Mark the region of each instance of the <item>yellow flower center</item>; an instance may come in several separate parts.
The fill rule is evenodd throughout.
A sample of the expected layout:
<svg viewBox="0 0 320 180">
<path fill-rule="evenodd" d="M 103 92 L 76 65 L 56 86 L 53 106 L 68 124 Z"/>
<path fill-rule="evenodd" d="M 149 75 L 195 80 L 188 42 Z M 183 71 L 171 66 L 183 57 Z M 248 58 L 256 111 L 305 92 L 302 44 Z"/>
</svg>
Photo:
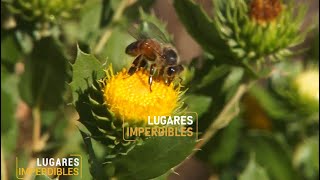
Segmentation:
<svg viewBox="0 0 320 180">
<path fill-rule="evenodd" d="M 153 81 L 152 86 L 152 91 L 150 91 L 150 87 L 148 83 L 149 74 L 147 70 L 141 69 L 136 72 L 132 75 L 128 75 L 127 70 L 124 69 L 116 75 L 113 75 L 112 68 L 106 71 L 108 77 L 105 81 L 104 94 L 104 99 L 106 103 L 109 110 L 113 112 L 117 118 L 120 118 L 126 121 L 127 120 L 147 121 L 149 116 L 167 116 L 172 115 L 173 112 L 177 107 L 179 103 L 179 95 L 180 93 L 179 88 L 175 89 L 173 83 L 169 86 L 162 81 Z"/>
</svg>

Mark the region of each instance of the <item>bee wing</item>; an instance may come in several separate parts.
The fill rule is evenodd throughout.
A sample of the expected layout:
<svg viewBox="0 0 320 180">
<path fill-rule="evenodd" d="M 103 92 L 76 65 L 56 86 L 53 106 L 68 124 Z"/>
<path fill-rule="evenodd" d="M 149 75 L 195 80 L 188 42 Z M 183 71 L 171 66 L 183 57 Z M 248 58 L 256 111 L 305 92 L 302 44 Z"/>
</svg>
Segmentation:
<svg viewBox="0 0 320 180">
<path fill-rule="evenodd" d="M 141 24 L 134 24 L 129 27 L 128 32 L 131 36 L 138 40 L 143 39 L 155 39 L 161 43 L 165 44 L 170 43 L 167 39 L 166 37 L 158 27 L 152 23 L 148 22 L 145 22 Z M 163 57 L 162 56 L 161 52 L 157 51 L 157 50 L 150 46 L 150 48 L 154 50 L 159 56 L 159 57 Z"/>
<path fill-rule="evenodd" d="M 163 32 L 154 24 L 150 22 L 145 21 L 142 25 L 144 30 L 147 34 L 149 38 L 153 38 L 164 44 L 171 43 Z"/>
<path fill-rule="evenodd" d="M 133 37 L 138 40 L 142 39 L 146 39 L 151 38 L 147 36 L 147 34 L 140 30 L 138 26 L 139 26 L 138 24 L 135 24 L 131 25 L 128 29 L 128 33 Z"/>
<path fill-rule="evenodd" d="M 169 41 L 164 33 L 154 24 L 150 22 L 145 21 L 139 25 L 137 24 L 135 24 L 129 27 L 128 31 L 131 36 L 138 40 L 141 39 L 155 39 L 161 43 L 166 44 L 171 43 L 171 44 L 173 43 Z"/>
</svg>

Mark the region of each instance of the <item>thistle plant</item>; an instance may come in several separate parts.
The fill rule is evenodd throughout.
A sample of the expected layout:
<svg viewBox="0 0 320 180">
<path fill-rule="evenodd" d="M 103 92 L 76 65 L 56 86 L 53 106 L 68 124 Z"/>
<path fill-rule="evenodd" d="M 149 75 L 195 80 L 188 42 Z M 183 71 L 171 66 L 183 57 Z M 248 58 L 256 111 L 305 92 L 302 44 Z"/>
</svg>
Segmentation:
<svg viewBox="0 0 320 180">
<path fill-rule="evenodd" d="M 177 64 L 185 70 L 170 83 L 166 82 L 167 74 L 163 72 L 154 73 L 148 58 L 145 66 L 133 63 L 135 58 L 126 54 L 126 46 L 137 40 L 128 31 L 133 24 L 141 25 L 144 34 L 152 33 L 152 29 L 145 24 L 154 24 L 163 36 L 175 46 L 178 36 L 167 31 L 171 24 L 157 15 L 167 12 L 153 13 L 154 1 L 127 0 L 117 1 L 105 1 L 101 0 L 43 1 L 1 1 L 3 12 L 0 17 L 4 20 L 1 27 L 1 97 L 1 137 L 3 141 L 1 149 L 1 179 L 15 179 L 17 158 L 19 167 L 34 168 L 38 159 L 47 157 L 58 158 L 77 154 L 82 157 L 82 179 L 176 179 L 187 179 L 191 177 L 189 173 L 199 173 L 196 168 L 189 172 L 181 168 L 195 161 L 205 164 L 208 172 L 220 179 L 318 179 L 319 175 L 319 115 L 318 29 L 315 25 L 305 26 L 307 8 L 306 3 L 295 4 L 293 0 L 213 0 L 205 11 L 202 4 L 192 0 L 173 0 L 171 4 L 181 24 L 203 51 L 191 60 L 183 59 Z M 144 130 L 154 127 L 148 123 L 151 117 L 165 118 L 186 116 L 192 112 L 192 124 L 179 126 L 192 129 L 190 136 L 153 136 L 146 134 L 126 134 L 126 128 L 140 128 Z M 24 179 L 34 179 L 39 177 L 32 173 L 23 175 Z M 317 38 L 314 43 L 305 43 L 308 36 Z M 61 178 L 56 175 L 41 174 L 46 178 Z M 162 128 L 179 127 L 167 124 L 156 126 Z M 166 59 L 157 49 L 152 49 L 161 58 Z M 177 43 L 176 48 L 183 54 L 183 48 Z M 133 66 L 137 68 L 134 73 L 128 71 Z M 181 128 L 174 133 L 183 133 Z"/>
</svg>

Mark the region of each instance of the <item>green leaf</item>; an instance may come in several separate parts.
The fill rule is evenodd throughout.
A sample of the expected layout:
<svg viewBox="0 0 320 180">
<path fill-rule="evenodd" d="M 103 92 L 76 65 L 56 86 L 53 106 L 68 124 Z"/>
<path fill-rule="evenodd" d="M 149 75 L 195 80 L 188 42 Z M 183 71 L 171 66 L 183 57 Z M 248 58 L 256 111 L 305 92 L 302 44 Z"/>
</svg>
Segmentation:
<svg viewBox="0 0 320 180">
<path fill-rule="evenodd" d="M 206 14 L 202 7 L 191 0 L 185 0 L 183 1 L 179 0 L 175 0 L 173 5 L 180 19 L 186 28 L 189 33 L 201 46 L 205 50 L 211 53 L 215 56 L 219 55 L 219 57 L 228 57 L 229 55 L 228 53 L 224 54 L 225 51 L 229 49 L 225 42 L 220 38 L 218 33 L 216 29 L 215 30 L 215 25 L 211 18 Z"/>
<path fill-rule="evenodd" d="M 73 45 L 76 43 L 83 44 L 90 49 L 98 37 L 101 31 L 100 25 L 101 21 L 102 9 L 103 9 L 102 4 L 102 0 L 92 0 L 90 1 L 85 1 L 85 2 L 81 8 L 80 13 L 78 17 L 75 21 L 69 21 L 66 23 L 61 23 L 61 25 L 63 32 L 67 42 Z"/>
<path fill-rule="evenodd" d="M 272 134 L 260 132 L 253 131 L 248 134 L 248 137 L 242 142 L 247 152 L 254 152 L 256 156 L 256 162 L 265 168 L 268 174 L 271 179 L 292 180 L 299 179 L 298 174 L 294 171 L 291 160 L 290 155 L 282 144 L 278 141 L 276 139 Z"/>
<path fill-rule="evenodd" d="M 230 67 L 231 72 L 229 74 L 226 78 L 224 82 L 224 84 L 222 88 L 223 91 L 229 91 L 231 88 L 236 86 L 242 79 L 244 72 L 243 68 L 235 67 L 231 68 Z"/>
<path fill-rule="evenodd" d="M 267 91 L 258 85 L 257 85 L 253 87 L 252 87 L 249 92 L 252 95 L 257 99 L 259 103 L 268 114 L 272 117 L 276 119 L 283 120 L 290 120 L 290 110 L 278 99 L 270 94 L 271 93 Z"/>
<path fill-rule="evenodd" d="M 149 179 L 152 180 L 168 180 L 168 179 L 170 175 L 171 173 L 172 175 L 172 171 L 170 170 L 168 171 L 164 174 L 155 178 Z"/>
<path fill-rule="evenodd" d="M 3 117 L 1 117 L 1 139 L 4 152 L 4 157 L 9 158 L 15 152 L 17 144 L 18 132 L 18 123 L 16 119 L 3 119 Z M 5 127 L 9 125 L 9 129 L 2 130 Z M 5 103 L 1 105 L 6 107 Z M 2 122 L 4 121 L 12 121 L 10 122 Z M 1 112 L 3 110 L 1 107 Z M 3 96 L 2 99 L 4 99 Z M 9 160 L 11 160 L 10 158 Z"/>
<path fill-rule="evenodd" d="M 1 32 L 2 37 L 1 40 L 1 61 L 4 61 L 8 63 L 16 63 L 22 56 L 21 48 L 20 47 L 14 32 L 10 32 L 6 33 Z"/>
<path fill-rule="evenodd" d="M 200 59 L 194 59 L 192 62 L 191 67 L 194 67 L 194 73 L 193 77 L 194 77 L 189 84 L 191 92 L 200 90 L 201 89 L 208 89 L 208 85 L 209 86 L 214 82 L 219 79 L 220 79 L 225 76 L 230 72 L 231 68 L 230 66 L 226 65 L 218 65 L 213 61 L 209 59 L 205 59 L 203 64 L 200 68 L 195 66 L 195 61 L 197 61 Z"/>
<path fill-rule="evenodd" d="M 148 179 L 157 177 L 165 173 L 170 169 L 182 162 L 192 151 L 194 147 L 195 143 L 194 137 L 152 137 L 144 141 L 144 144 L 137 146 L 126 155 L 118 157 L 113 161 L 116 166 L 116 176 L 120 179 Z"/>
<path fill-rule="evenodd" d="M 295 149 L 293 156 L 293 163 L 295 167 L 296 168 L 301 172 L 302 172 L 305 178 L 308 179 L 316 179 L 319 175 L 319 136 L 317 135 L 305 139 L 300 143 L 298 145 Z"/>
<path fill-rule="evenodd" d="M 16 108 L 18 99 L 17 86 L 17 77 L 15 74 L 11 74 L 6 71 L 5 68 L 1 68 L 1 123 L 1 140 L 6 143 L 2 143 L 3 149 L 3 155 L 6 159 L 10 160 L 11 156 L 15 151 L 17 143 L 18 127 L 18 122 L 16 118 L 15 117 Z"/>
<path fill-rule="evenodd" d="M 98 161 L 96 157 L 95 153 L 92 146 L 92 142 L 90 136 L 84 132 L 80 130 L 80 132 L 82 136 L 83 140 L 85 144 L 86 150 L 87 151 L 89 155 L 89 159 L 88 161 L 90 165 L 90 172 L 94 179 L 107 179 L 105 174 L 104 174 L 101 162 Z"/>
<path fill-rule="evenodd" d="M 18 84 L 20 77 L 20 76 L 14 73 L 8 72 L 5 67 L 1 67 L 1 86 L 3 91 L 11 96 L 12 100 L 16 105 L 18 101 L 20 97 L 19 98 Z"/>
<path fill-rule="evenodd" d="M 139 8 L 142 8 L 144 12 L 148 12 L 149 8 L 154 4 L 155 0 L 137 0 L 135 3 L 128 7 L 124 10 L 124 16 L 130 21 L 128 22 L 134 21 L 138 19 L 139 19 Z"/>
<path fill-rule="evenodd" d="M 205 113 L 207 111 L 211 103 L 212 99 L 211 97 L 207 96 L 192 94 L 186 97 L 185 103 L 189 106 L 188 107 L 187 111 L 190 112 L 197 112 L 198 116 L 198 118 L 200 118 L 204 112 Z"/>
<path fill-rule="evenodd" d="M 111 63 L 113 67 L 115 72 L 122 70 L 122 68 L 129 68 L 134 59 L 135 58 L 128 55 L 126 55 L 125 50 L 127 46 L 131 43 L 135 41 L 135 39 L 128 34 L 128 32 L 123 30 L 123 29 L 117 27 L 115 28 L 114 28 L 110 37 L 104 47 L 99 56 L 103 58 L 108 60 L 108 63 Z"/>
<path fill-rule="evenodd" d="M 81 19 L 79 25 L 79 35 L 80 39 L 89 44 L 92 44 L 89 42 L 92 42 L 97 38 L 100 27 L 100 22 L 102 11 L 101 0 L 93 0 L 89 1 L 86 1 L 85 5 L 82 9 L 81 15 Z"/>
<path fill-rule="evenodd" d="M 79 92 L 83 92 L 85 90 L 89 87 L 90 87 L 94 80 L 101 79 L 104 75 L 104 71 L 103 71 L 106 65 L 106 62 L 105 64 L 101 64 L 93 55 L 87 54 L 81 51 L 78 46 L 77 53 L 77 57 L 75 62 L 72 66 L 73 70 L 72 77 L 72 81 L 70 84 L 72 91 L 73 99 L 73 103 L 74 103 L 78 100 L 79 96 Z"/>
<path fill-rule="evenodd" d="M 52 179 L 46 175 L 36 175 L 34 179 L 35 180 L 59 180 L 58 176 L 57 178 L 55 178 Z"/>
<path fill-rule="evenodd" d="M 247 180 L 254 179 L 265 180 L 269 180 L 269 178 L 264 168 L 261 167 L 255 160 L 254 154 L 251 154 L 249 162 L 247 166 L 244 171 L 240 174 L 239 179 L 240 180 Z"/>
<path fill-rule="evenodd" d="M 67 68 L 67 61 L 57 41 L 50 37 L 48 38 L 44 38 L 36 42 L 33 50 L 31 54 L 28 58 L 26 62 L 25 71 L 19 83 L 19 90 L 22 98 L 30 107 L 38 106 L 42 109 L 54 109 L 63 102 L 62 94 L 63 95 L 65 88 L 65 82 L 67 78 L 66 70 Z"/>
<path fill-rule="evenodd" d="M 2 90 L 2 87 L 1 89 L 1 126 L 1 134 L 3 134 L 7 133 L 16 121 L 16 120 L 14 117 L 15 111 L 15 107 L 11 95 Z"/>
<path fill-rule="evenodd" d="M 212 139 L 212 142 L 206 147 L 203 149 L 206 150 L 207 149 L 211 151 L 209 155 L 209 160 L 213 165 L 213 166 L 217 168 L 229 164 L 232 159 L 238 150 L 241 130 L 241 124 L 240 119 L 236 118 L 234 118 L 227 127 L 223 129 L 219 132 L 218 133 L 216 137 Z"/>
</svg>

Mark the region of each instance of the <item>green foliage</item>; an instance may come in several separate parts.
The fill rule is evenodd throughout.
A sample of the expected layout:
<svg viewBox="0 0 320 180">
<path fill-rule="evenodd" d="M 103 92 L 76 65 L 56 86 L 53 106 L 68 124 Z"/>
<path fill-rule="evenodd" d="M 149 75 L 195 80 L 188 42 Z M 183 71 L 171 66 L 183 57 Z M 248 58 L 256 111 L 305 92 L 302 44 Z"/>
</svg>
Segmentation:
<svg viewBox="0 0 320 180">
<path fill-rule="evenodd" d="M 299 145 L 294 153 L 293 160 L 293 164 L 306 175 L 305 177 L 309 179 L 316 179 L 318 175 L 317 173 L 316 173 L 319 168 L 319 145 L 318 147 L 319 138 L 318 136 L 314 136 L 307 139 Z"/>
<path fill-rule="evenodd" d="M 127 45 L 134 41 L 134 39 L 122 28 L 115 28 L 115 30 L 111 35 L 108 41 L 105 45 L 100 55 L 102 57 L 108 57 L 104 60 L 112 64 L 113 67 L 116 72 L 122 70 L 122 68 L 126 68 L 130 67 L 132 57 L 129 56 L 124 53 L 124 51 Z"/>
<path fill-rule="evenodd" d="M 229 126 L 224 129 L 225 130 L 221 132 L 215 137 L 217 137 L 210 146 L 214 147 L 212 152 L 210 153 L 209 160 L 214 166 L 218 167 L 225 166 L 227 162 L 231 161 L 234 157 L 236 153 L 239 146 L 239 141 L 241 137 L 240 135 L 241 125 L 240 119 L 234 119 L 230 124 Z"/>
<path fill-rule="evenodd" d="M 156 177 L 161 175 L 165 173 L 173 167 L 177 165 L 184 160 L 191 153 L 193 149 L 195 144 L 194 137 L 153 137 L 145 140 L 143 144 L 138 146 L 131 151 L 126 155 L 121 157 L 114 160 L 115 165 L 121 168 L 116 171 L 116 175 L 118 174 L 120 179 L 148 179 Z"/>
<path fill-rule="evenodd" d="M 79 92 L 82 92 L 90 86 L 93 82 L 93 77 L 97 78 L 99 79 L 103 77 L 104 73 L 104 67 L 93 55 L 87 54 L 81 51 L 78 46 L 77 54 L 77 58 L 75 62 L 72 66 L 73 71 L 72 76 L 73 78 L 71 83 L 70 84 L 72 91 L 73 99 L 73 103 L 75 103 L 79 98 Z"/>
<path fill-rule="evenodd" d="M 224 52 L 228 47 L 224 41 L 220 38 L 218 32 L 212 19 L 205 12 L 199 5 L 189 0 L 185 1 L 174 0 L 174 6 L 181 20 L 184 24 L 188 31 L 202 47 L 205 50 L 211 53 L 216 57 L 215 60 L 220 61 L 218 57 L 225 57 L 226 62 L 230 62 L 230 54 Z M 188 11 L 185 10 L 188 9 Z"/>
<path fill-rule="evenodd" d="M 263 164 L 263 166 L 267 171 L 269 175 L 272 179 L 284 179 L 282 180 L 291 179 L 299 179 L 299 178 L 293 168 L 292 165 L 289 152 L 285 148 L 277 139 L 270 134 L 266 133 L 259 133 L 253 132 L 248 134 L 248 139 L 244 143 L 248 151 L 253 151 L 256 155 L 256 160 L 259 164 Z"/>
<path fill-rule="evenodd" d="M 250 157 L 249 163 L 248 164 L 246 168 L 242 174 L 240 174 L 239 179 L 240 180 L 254 179 L 269 180 L 268 175 L 266 173 L 265 169 L 263 168 L 258 164 L 256 162 L 254 158 L 254 154 L 253 153 Z"/>
<path fill-rule="evenodd" d="M 32 107 L 37 106 L 46 109 L 51 109 L 55 108 L 61 104 L 63 100 L 62 98 L 65 88 L 65 83 L 67 78 L 66 69 L 68 68 L 66 59 L 61 49 L 55 40 L 51 38 L 46 38 L 35 42 L 34 50 L 31 53 L 27 60 L 26 64 L 25 71 L 20 82 L 19 86 L 21 97 L 26 103 Z"/>
<path fill-rule="evenodd" d="M 214 0 L 214 18 L 210 18 L 208 14 L 197 4 L 190 0 L 184 1 L 175 0 L 174 5 L 175 9 L 188 31 L 201 46 L 205 50 L 213 55 L 215 61 L 245 67 L 249 74 L 263 76 L 267 73 L 266 68 L 262 69 L 261 63 L 265 63 L 267 60 L 283 60 L 293 53 L 288 48 L 296 45 L 300 43 L 304 40 L 306 33 L 302 34 L 299 32 L 305 12 L 302 5 L 298 11 L 298 15 L 294 15 L 294 9 L 291 4 L 287 8 L 276 21 L 264 26 L 258 24 L 249 18 L 249 6 L 246 0 L 228 1 Z M 262 70 L 266 72 L 254 73 Z"/>
<path fill-rule="evenodd" d="M 3 52 L 1 55 L 2 62 L 3 61 L 13 64 L 11 63 L 16 63 L 22 55 L 21 54 L 21 50 L 18 43 L 15 35 L 14 32 L 10 32 L 5 34 L 1 32 L 1 37 L 2 35 L 1 42 L 1 52 Z"/>
</svg>

